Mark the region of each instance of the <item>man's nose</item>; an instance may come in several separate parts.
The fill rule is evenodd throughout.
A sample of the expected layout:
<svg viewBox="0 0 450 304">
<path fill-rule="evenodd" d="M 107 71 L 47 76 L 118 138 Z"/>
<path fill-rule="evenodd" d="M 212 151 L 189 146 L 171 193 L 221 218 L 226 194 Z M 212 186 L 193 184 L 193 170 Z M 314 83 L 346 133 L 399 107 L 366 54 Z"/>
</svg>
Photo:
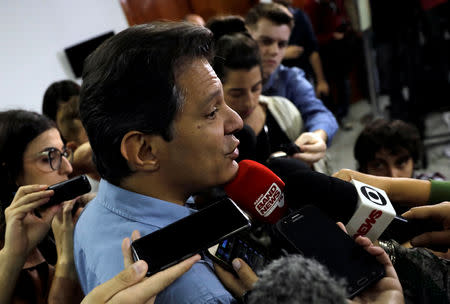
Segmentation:
<svg viewBox="0 0 450 304">
<path fill-rule="evenodd" d="M 401 171 L 394 166 L 390 166 L 388 172 L 388 177 L 394 177 L 392 178 L 402 177 L 401 172 Z"/>
<path fill-rule="evenodd" d="M 227 105 L 224 106 L 228 109 L 226 109 L 226 116 L 224 124 L 225 132 L 225 134 L 230 134 L 234 133 L 243 128 L 243 121 L 239 114 L 232 109 Z"/>
<path fill-rule="evenodd" d="M 269 52 L 272 54 L 278 54 L 279 50 L 278 44 L 277 42 L 273 42 L 269 47 Z"/>
</svg>

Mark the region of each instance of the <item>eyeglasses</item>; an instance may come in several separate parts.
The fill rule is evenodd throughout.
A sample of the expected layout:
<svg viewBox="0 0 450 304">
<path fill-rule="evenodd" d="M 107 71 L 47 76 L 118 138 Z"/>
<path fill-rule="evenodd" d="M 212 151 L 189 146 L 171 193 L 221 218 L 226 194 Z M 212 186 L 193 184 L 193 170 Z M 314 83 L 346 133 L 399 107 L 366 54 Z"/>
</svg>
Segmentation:
<svg viewBox="0 0 450 304">
<path fill-rule="evenodd" d="M 38 162 L 40 167 L 44 171 L 48 171 L 48 165 L 49 167 L 50 165 L 51 171 L 56 171 L 60 169 L 62 163 L 62 159 L 63 155 L 69 162 L 72 162 L 73 158 L 73 154 L 71 150 L 71 149 L 64 147 L 62 152 L 56 148 L 51 147 L 37 154 L 38 157 L 42 157 L 40 161 Z"/>
</svg>

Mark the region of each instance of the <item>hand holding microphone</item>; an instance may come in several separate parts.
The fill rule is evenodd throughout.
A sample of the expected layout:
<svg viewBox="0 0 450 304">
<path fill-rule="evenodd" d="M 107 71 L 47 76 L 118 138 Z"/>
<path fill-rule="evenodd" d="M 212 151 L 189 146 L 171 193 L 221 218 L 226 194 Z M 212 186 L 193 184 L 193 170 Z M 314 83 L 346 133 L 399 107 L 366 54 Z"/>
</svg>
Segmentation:
<svg viewBox="0 0 450 304">
<path fill-rule="evenodd" d="M 303 161 L 309 164 L 312 164 L 318 161 L 324 157 L 326 152 L 327 147 L 326 142 L 323 138 L 327 136 L 321 133 L 327 134 L 323 132 L 304 132 L 295 140 L 295 144 L 299 146 L 302 152 L 303 153 L 297 153 L 292 156 L 293 157 Z"/>
<path fill-rule="evenodd" d="M 438 224 L 442 225 L 441 229 L 437 229 L 434 231 L 429 231 L 414 237 L 411 241 L 412 246 L 433 248 L 437 246 L 445 248 L 450 248 L 450 202 L 443 202 L 435 205 L 416 207 L 411 209 L 402 215 L 409 220 L 419 219 L 424 220 L 430 220 Z"/>
</svg>

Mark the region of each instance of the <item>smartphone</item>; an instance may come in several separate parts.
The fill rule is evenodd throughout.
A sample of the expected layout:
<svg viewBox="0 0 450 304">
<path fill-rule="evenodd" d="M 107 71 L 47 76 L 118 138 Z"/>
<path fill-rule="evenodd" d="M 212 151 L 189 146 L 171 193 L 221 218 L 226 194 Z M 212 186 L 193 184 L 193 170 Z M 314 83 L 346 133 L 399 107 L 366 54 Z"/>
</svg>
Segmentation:
<svg viewBox="0 0 450 304">
<path fill-rule="evenodd" d="M 232 265 L 233 259 L 238 258 L 243 259 L 255 272 L 261 269 L 270 262 L 265 248 L 249 237 L 247 237 L 243 234 L 239 233 L 232 236 L 209 248 L 206 253 L 212 260 L 230 272 L 234 272 Z"/>
<path fill-rule="evenodd" d="M 167 268 L 195 254 L 208 248 L 224 239 L 229 237 L 235 233 L 251 227 L 251 223 L 249 218 L 230 198 L 225 198 L 199 211 L 177 221 L 161 229 L 147 235 L 131 243 L 133 257 L 135 261 L 141 259 L 146 261 L 148 265 L 148 270 L 147 275 L 151 275 Z"/>
<path fill-rule="evenodd" d="M 280 220 L 276 225 L 275 231 L 287 246 L 287 250 L 291 253 L 299 253 L 309 258 L 313 258 L 325 265 L 333 276 L 339 278 L 344 278 L 347 283 L 347 292 L 350 299 L 370 285 L 385 276 L 384 266 L 354 241 L 351 237 L 338 227 L 334 221 L 323 213 L 316 206 L 308 205 L 294 212 Z"/>
<path fill-rule="evenodd" d="M 91 191 L 91 186 L 86 176 L 85 175 L 81 175 L 71 179 L 49 186 L 47 190 L 54 190 L 54 195 L 50 199 L 43 207 L 47 208 L 54 205 L 59 204 L 65 201 L 76 198 L 76 197 Z"/>
</svg>

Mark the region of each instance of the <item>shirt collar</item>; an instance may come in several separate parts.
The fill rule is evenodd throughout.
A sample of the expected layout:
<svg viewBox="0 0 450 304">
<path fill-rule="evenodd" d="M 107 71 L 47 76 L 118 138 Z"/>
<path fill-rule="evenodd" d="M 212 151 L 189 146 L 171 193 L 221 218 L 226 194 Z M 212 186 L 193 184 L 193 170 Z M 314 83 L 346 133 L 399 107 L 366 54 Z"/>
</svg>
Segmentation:
<svg viewBox="0 0 450 304">
<path fill-rule="evenodd" d="M 151 224 L 158 227 L 163 227 L 169 224 L 193 213 L 195 210 L 173 203 L 144 195 L 123 189 L 114 185 L 103 179 L 99 183 L 99 190 L 96 199 L 99 203 L 112 212 L 131 220 L 147 224 Z"/>
<path fill-rule="evenodd" d="M 277 80 L 278 80 L 279 76 L 279 72 L 282 66 L 281 63 L 277 68 L 269 77 L 265 82 L 263 86 L 263 91 L 266 91 L 273 87 Z"/>
</svg>

